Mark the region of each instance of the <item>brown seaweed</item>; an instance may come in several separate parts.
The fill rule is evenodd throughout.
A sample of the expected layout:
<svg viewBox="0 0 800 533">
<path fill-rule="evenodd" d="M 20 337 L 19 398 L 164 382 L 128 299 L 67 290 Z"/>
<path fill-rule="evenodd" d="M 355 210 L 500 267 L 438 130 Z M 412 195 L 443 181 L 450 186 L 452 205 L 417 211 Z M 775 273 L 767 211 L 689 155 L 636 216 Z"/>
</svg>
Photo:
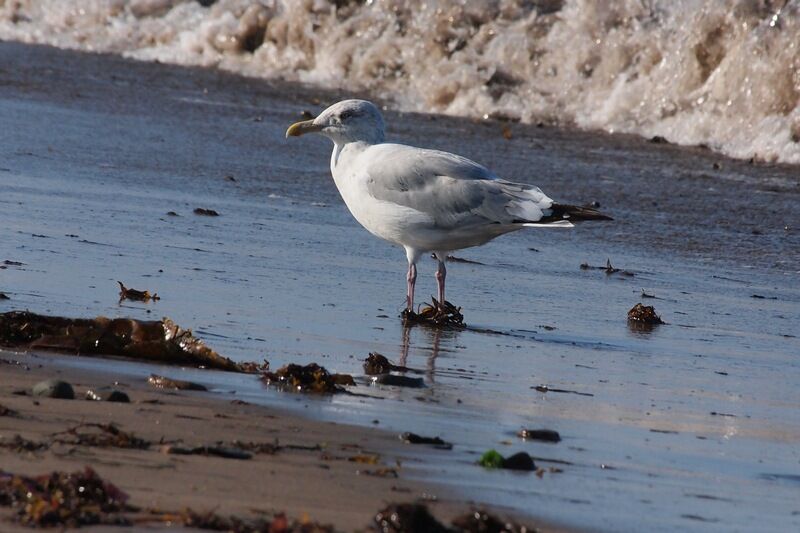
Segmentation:
<svg viewBox="0 0 800 533">
<path fill-rule="evenodd" d="M 26 452 L 30 453 L 47 450 L 50 448 L 51 444 L 49 443 L 27 439 L 17 434 L 9 440 L 0 440 L 0 449 L 3 449 L 19 453 Z"/>
<path fill-rule="evenodd" d="M 664 324 L 664 322 L 656 312 L 653 306 L 645 306 L 638 302 L 633 308 L 628 311 L 627 317 L 628 321 L 643 325 L 651 326 L 660 324 Z"/>
<path fill-rule="evenodd" d="M 246 372 L 252 369 L 222 356 L 207 346 L 189 330 L 185 330 L 167 318 L 157 321 L 143 321 L 127 318 L 110 319 L 105 317 L 90 319 L 78 319 L 46 316 L 24 311 L 14 311 L 0 314 L 0 346 L 17 349 L 40 350 L 49 350 L 80 355 L 113 355 L 163 363 L 192 366 L 237 372 Z"/>
<path fill-rule="evenodd" d="M 375 352 L 370 352 L 363 365 L 364 371 L 367 375 L 376 375 L 385 374 L 394 371 L 404 372 L 409 370 L 408 367 L 395 365 L 382 354 Z"/>
<path fill-rule="evenodd" d="M 148 379 L 148 383 L 157 388 L 165 389 L 182 390 L 207 391 L 208 389 L 203 385 L 188 381 L 169 378 L 164 376 L 160 376 L 155 374 L 151 374 Z"/>
<path fill-rule="evenodd" d="M 399 474 L 396 468 L 386 467 L 382 468 L 367 470 L 357 470 L 356 473 L 358 475 L 365 475 L 374 477 L 391 478 L 398 478 Z"/>
<path fill-rule="evenodd" d="M 59 472 L 33 477 L 18 475 L 0 471 L 0 505 L 11 507 L 15 510 L 14 520 L 28 527 L 55 527 L 68 528 L 99 524 L 112 525 L 130 525 L 129 521 L 122 513 L 133 510 L 127 503 L 128 496 L 112 484 L 102 479 L 90 468 L 86 466 L 85 470 L 72 473 Z"/>
<path fill-rule="evenodd" d="M 479 509 L 452 519 L 452 525 L 457 532 L 462 533 L 524 533 L 537 531 L 507 520 L 503 520 L 495 516 L 484 510 Z"/>
<path fill-rule="evenodd" d="M 218 212 L 212 209 L 202 208 L 195 208 L 193 211 L 194 214 L 202 216 L 210 216 L 214 217 L 219 216 Z"/>
<path fill-rule="evenodd" d="M 126 287 L 121 281 L 117 281 L 120 287 L 119 297 L 120 301 L 126 300 L 147 302 L 160 300 L 160 297 L 155 293 L 151 294 L 148 290 L 143 291 Z"/>
<path fill-rule="evenodd" d="M 451 450 L 453 446 L 451 443 L 445 441 L 438 437 L 425 437 L 409 432 L 405 432 L 400 435 L 400 440 L 410 444 L 424 444 L 431 445 L 438 449 Z"/>
<path fill-rule="evenodd" d="M 593 397 L 595 394 L 577 391 L 573 390 L 557 388 L 553 388 L 546 385 L 539 385 L 539 386 L 530 387 L 539 392 L 545 393 L 550 392 L 562 393 L 567 394 L 574 394 L 582 396 Z"/>
<path fill-rule="evenodd" d="M 352 383 L 352 377 L 345 374 L 331 374 L 323 367 L 315 363 L 306 365 L 290 364 L 283 367 L 274 372 L 264 372 L 260 378 L 267 384 L 272 384 L 300 392 L 333 393 L 345 391 L 339 383 Z"/>
<path fill-rule="evenodd" d="M 115 424 L 83 423 L 56 434 L 53 436 L 60 436 L 53 441 L 61 444 L 90 446 L 106 448 L 110 447 L 128 449 L 148 449 L 152 443 L 144 439 L 137 437 L 132 433 L 126 432 L 120 429 Z"/>
<path fill-rule="evenodd" d="M 257 454 L 275 455 L 279 450 L 290 447 L 288 446 L 281 446 L 276 439 L 276 441 L 271 443 L 269 442 L 251 442 L 233 441 L 229 446 Z M 314 451 L 318 451 L 321 449 L 318 445 L 314 447 L 302 447 L 305 449 L 309 449 Z"/>
<path fill-rule="evenodd" d="M 252 459 L 253 454 L 239 448 L 220 445 L 209 445 L 188 447 L 173 445 L 167 445 L 162 448 L 162 452 L 169 454 L 184 455 L 193 455 L 214 456 L 222 458 L 242 460 Z"/>
<path fill-rule="evenodd" d="M 70 473 L 57 471 L 41 476 L 26 476 L 0 471 L 0 505 L 14 509 L 13 520 L 25 526 L 43 528 L 72 528 L 95 525 L 129 526 L 150 523 L 179 524 L 189 528 L 240 533 L 334 533 L 334 527 L 315 522 L 305 517 L 299 520 L 291 520 L 283 513 L 274 514 L 271 519 L 261 516 L 251 519 L 234 516 L 225 517 L 214 512 L 199 512 L 188 508 L 178 512 L 158 512 L 142 513 L 140 509 L 128 503 L 129 496 L 88 467 L 81 471 Z"/>
<path fill-rule="evenodd" d="M 164 513 L 153 517 L 157 520 L 166 524 L 180 524 L 188 528 L 216 531 L 223 531 L 231 533 L 335 533 L 333 526 L 318 523 L 306 518 L 299 520 L 289 520 L 284 513 L 275 514 L 271 520 L 261 517 L 251 520 L 244 519 L 236 516 L 225 517 L 214 512 L 198 512 L 188 508 L 178 513 Z"/>
<path fill-rule="evenodd" d="M 607 275 L 618 274 L 622 276 L 631 277 L 636 276 L 633 272 L 613 267 L 609 259 L 608 258 L 606 266 L 592 266 L 587 263 L 583 263 L 579 266 L 581 270 L 600 270 L 604 271 Z"/>
<path fill-rule="evenodd" d="M 408 309 L 404 310 L 401 315 L 404 325 L 408 326 L 417 325 L 423 325 L 435 328 L 446 329 L 452 328 L 457 329 L 462 329 L 466 327 L 460 307 L 455 306 L 449 302 L 439 302 L 436 298 L 432 298 L 432 304 L 424 306 L 418 313 Z"/>
<path fill-rule="evenodd" d="M 376 530 L 385 533 L 415 533 L 419 532 L 434 533 L 449 533 L 450 529 L 441 523 L 433 516 L 425 505 L 414 503 L 403 503 L 399 504 L 392 504 L 377 513 L 374 518 L 374 523 Z"/>
<path fill-rule="evenodd" d="M 264 359 L 262 363 L 259 363 L 252 361 L 238 363 L 242 371 L 246 373 L 253 373 L 253 374 L 266 372 L 269 371 L 270 365 L 268 360 Z"/>
<path fill-rule="evenodd" d="M 11 418 L 19 417 L 19 413 L 16 411 L 1 404 L 0 405 L 0 417 L 13 417 Z"/>
</svg>

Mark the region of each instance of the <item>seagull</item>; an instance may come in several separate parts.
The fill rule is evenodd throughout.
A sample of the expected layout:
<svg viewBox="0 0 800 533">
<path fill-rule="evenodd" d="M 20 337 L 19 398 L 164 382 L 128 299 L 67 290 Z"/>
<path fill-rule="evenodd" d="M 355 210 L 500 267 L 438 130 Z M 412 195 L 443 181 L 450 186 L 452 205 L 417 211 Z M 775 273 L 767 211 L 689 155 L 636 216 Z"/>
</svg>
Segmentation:
<svg viewBox="0 0 800 533">
<path fill-rule="evenodd" d="M 315 133 L 328 137 L 334 144 L 330 164 L 332 177 L 350 213 L 369 232 L 389 242 L 404 247 L 408 261 L 406 311 L 412 314 L 418 261 L 423 255 L 432 254 L 438 263 L 435 275 L 438 287 L 438 305 L 445 305 L 446 260 L 450 252 L 484 244 L 498 236 L 528 227 L 549 228 L 570 228 L 576 220 L 612 220 L 595 209 L 556 203 L 535 186 L 503 180 L 483 166 L 467 158 L 447 152 L 385 142 L 385 123 L 378 108 L 368 100 L 348 99 L 330 106 L 314 119 L 294 123 L 286 130 L 286 138 Z"/>
</svg>

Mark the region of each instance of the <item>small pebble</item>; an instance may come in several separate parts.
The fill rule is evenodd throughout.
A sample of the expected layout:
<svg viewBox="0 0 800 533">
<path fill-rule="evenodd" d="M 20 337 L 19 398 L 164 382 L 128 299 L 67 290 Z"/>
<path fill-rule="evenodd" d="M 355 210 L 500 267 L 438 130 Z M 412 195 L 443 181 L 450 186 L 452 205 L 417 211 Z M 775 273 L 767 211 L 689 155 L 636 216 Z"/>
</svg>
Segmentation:
<svg viewBox="0 0 800 533">
<path fill-rule="evenodd" d="M 51 379 L 40 382 L 33 386 L 32 391 L 33 396 L 44 397 L 59 399 L 74 399 L 75 397 L 74 391 L 72 387 L 69 383 L 55 379 Z"/>
<path fill-rule="evenodd" d="M 130 397 L 124 392 L 116 389 L 106 388 L 101 388 L 97 389 L 89 389 L 86 393 L 86 399 L 96 401 L 104 401 L 126 403 L 130 403 Z"/>
<path fill-rule="evenodd" d="M 502 463 L 502 468 L 506 469 L 517 470 L 531 471 L 536 469 L 533 459 L 527 452 L 520 452 L 504 459 Z"/>
<path fill-rule="evenodd" d="M 558 442 L 562 439 L 557 431 L 546 429 L 521 429 L 517 435 L 521 438 L 527 440 L 536 440 L 548 442 Z"/>
<path fill-rule="evenodd" d="M 421 378 L 415 378 L 390 374 L 383 374 L 373 378 L 374 382 L 383 385 L 387 385 L 414 388 L 420 388 L 424 387 L 424 380 Z"/>
</svg>

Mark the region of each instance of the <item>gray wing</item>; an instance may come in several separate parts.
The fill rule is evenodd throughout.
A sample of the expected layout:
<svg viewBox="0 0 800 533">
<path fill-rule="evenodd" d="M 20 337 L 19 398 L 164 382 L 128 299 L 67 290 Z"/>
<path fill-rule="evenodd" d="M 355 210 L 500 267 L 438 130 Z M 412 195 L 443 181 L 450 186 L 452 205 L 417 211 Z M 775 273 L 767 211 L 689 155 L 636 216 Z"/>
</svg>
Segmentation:
<svg viewBox="0 0 800 533">
<path fill-rule="evenodd" d="M 501 180 L 486 168 L 466 158 L 450 153 L 393 144 L 371 146 L 365 159 L 369 161 L 366 168 L 368 192 L 375 198 L 414 209 L 430 216 L 438 228 L 449 228 L 490 224 L 513 224 L 538 221 L 548 214 L 553 202 L 538 187 Z"/>
</svg>

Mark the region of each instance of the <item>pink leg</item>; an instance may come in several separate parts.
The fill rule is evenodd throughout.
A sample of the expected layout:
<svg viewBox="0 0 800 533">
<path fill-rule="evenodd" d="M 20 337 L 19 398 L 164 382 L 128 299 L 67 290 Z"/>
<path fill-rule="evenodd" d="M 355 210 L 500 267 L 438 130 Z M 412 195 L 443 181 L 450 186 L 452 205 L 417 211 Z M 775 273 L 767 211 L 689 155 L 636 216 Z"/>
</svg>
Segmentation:
<svg viewBox="0 0 800 533">
<path fill-rule="evenodd" d="M 417 275 L 417 271 L 415 263 L 409 263 L 409 266 L 407 276 L 407 310 L 413 311 L 415 284 Z"/>
<path fill-rule="evenodd" d="M 437 257 L 438 263 L 437 270 L 435 276 L 437 281 L 438 289 L 438 300 L 440 305 L 444 305 L 445 301 L 445 287 L 446 271 L 445 262 Z"/>
</svg>

